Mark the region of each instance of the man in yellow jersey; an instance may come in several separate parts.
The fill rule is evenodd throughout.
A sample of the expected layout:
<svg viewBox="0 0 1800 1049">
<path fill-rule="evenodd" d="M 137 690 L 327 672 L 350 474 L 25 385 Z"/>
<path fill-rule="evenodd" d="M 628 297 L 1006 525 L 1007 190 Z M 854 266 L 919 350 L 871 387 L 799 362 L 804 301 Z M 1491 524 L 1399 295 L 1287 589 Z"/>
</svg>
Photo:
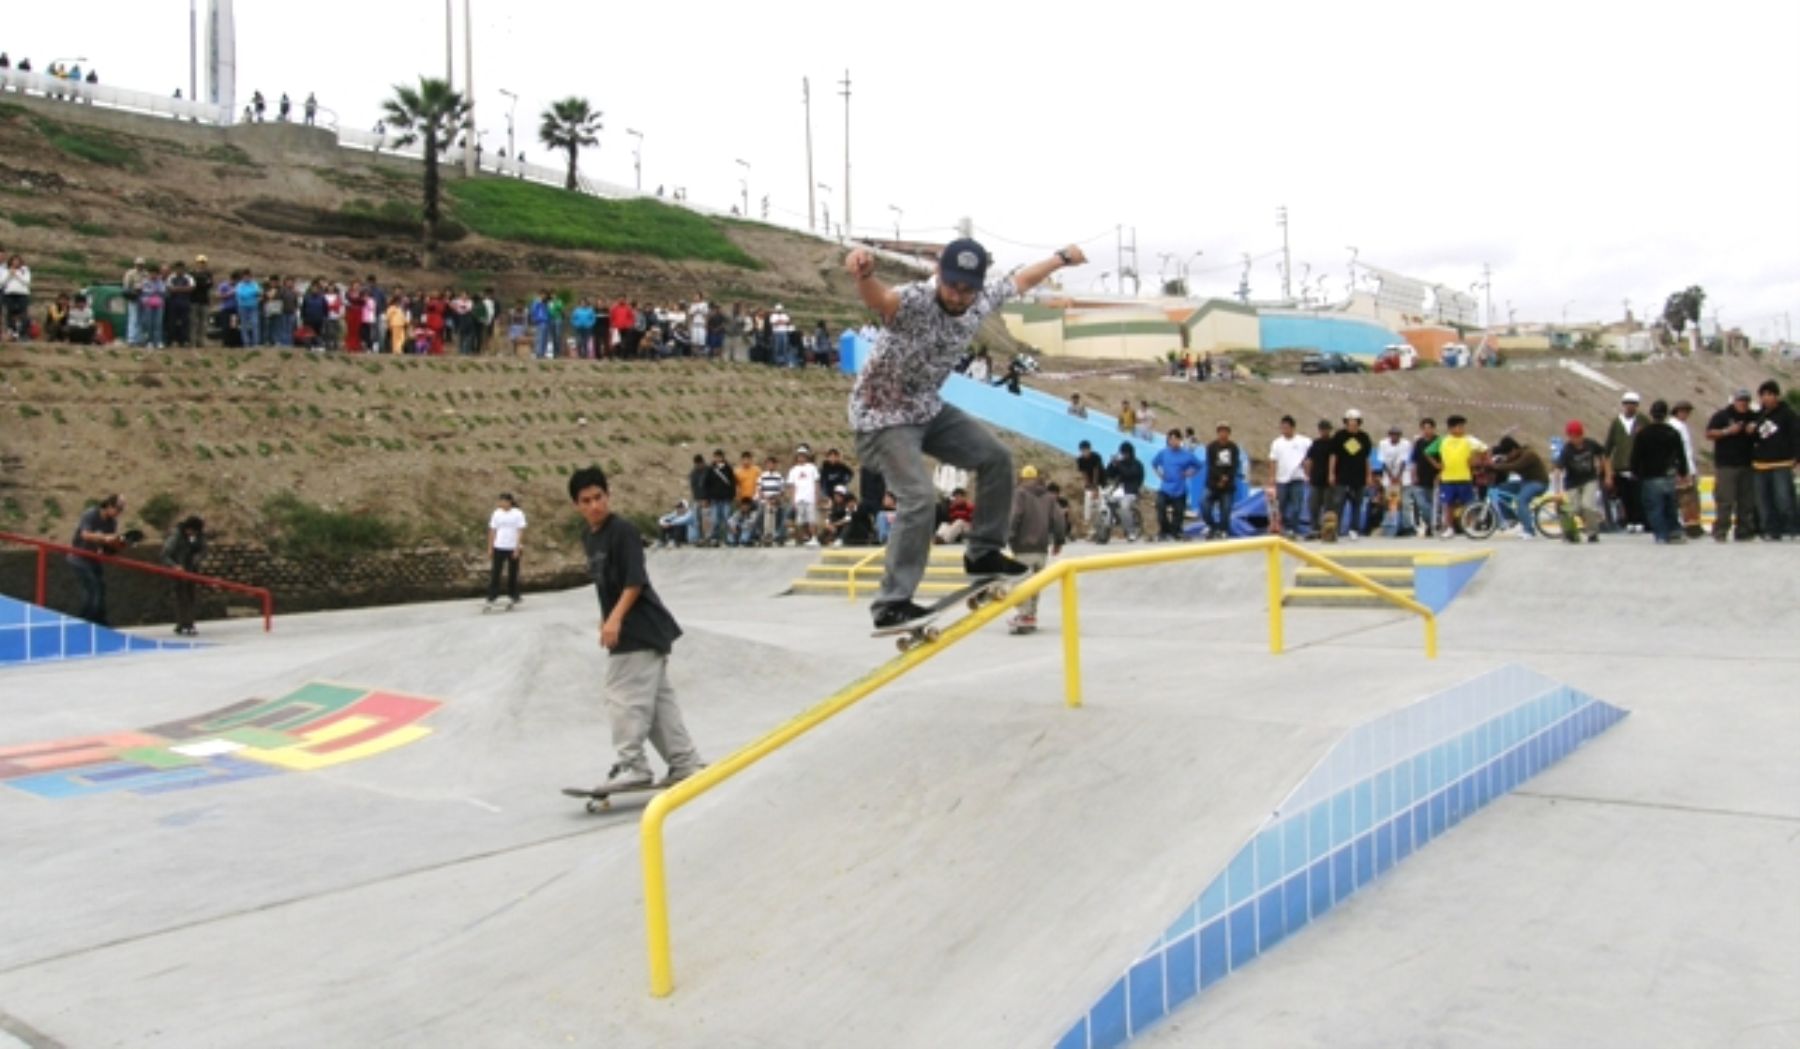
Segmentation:
<svg viewBox="0 0 1800 1049">
<path fill-rule="evenodd" d="M 1439 472 L 1440 498 L 1447 524 L 1440 534 L 1445 538 L 1453 536 L 1459 524 L 1460 510 L 1474 500 L 1472 461 L 1475 455 L 1488 449 L 1486 445 L 1466 433 L 1467 419 L 1460 415 L 1452 415 L 1446 420 L 1449 432 L 1437 440 L 1428 451 L 1429 458 Z"/>
</svg>

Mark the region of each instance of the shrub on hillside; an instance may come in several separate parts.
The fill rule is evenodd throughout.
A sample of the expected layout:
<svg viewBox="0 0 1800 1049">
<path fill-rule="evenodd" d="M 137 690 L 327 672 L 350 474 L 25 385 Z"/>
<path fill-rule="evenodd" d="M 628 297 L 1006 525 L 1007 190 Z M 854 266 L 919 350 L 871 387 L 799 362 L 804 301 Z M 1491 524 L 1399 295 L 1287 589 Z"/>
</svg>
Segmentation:
<svg viewBox="0 0 1800 1049">
<path fill-rule="evenodd" d="M 138 512 L 141 519 L 159 531 L 166 532 L 172 527 L 181 509 L 180 502 L 169 492 L 157 492 L 144 502 Z"/>
<path fill-rule="evenodd" d="M 291 493 L 283 493 L 266 500 L 263 509 L 268 529 L 274 537 L 269 546 L 276 552 L 290 558 L 341 561 L 363 554 L 393 549 L 402 541 L 402 530 L 398 525 L 371 513 L 332 510 L 310 503 Z"/>
</svg>

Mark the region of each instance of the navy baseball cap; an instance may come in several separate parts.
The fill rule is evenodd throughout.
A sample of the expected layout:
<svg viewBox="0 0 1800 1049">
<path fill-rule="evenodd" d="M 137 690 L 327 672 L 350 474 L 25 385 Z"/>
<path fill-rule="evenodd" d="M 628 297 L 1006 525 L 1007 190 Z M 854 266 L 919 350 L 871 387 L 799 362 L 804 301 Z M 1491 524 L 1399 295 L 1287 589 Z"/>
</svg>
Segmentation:
<svg viewBox="0 0 1800 1049">
<path fill-rule="evenodd" d="M 980 287 L 984 282 L 986 273 L 991 261 L 989 253 L 978 241 L 963 237 L 948 244 L 940 256 L 941 279 L 952 284 L 971 287 Z"/>
</svg>

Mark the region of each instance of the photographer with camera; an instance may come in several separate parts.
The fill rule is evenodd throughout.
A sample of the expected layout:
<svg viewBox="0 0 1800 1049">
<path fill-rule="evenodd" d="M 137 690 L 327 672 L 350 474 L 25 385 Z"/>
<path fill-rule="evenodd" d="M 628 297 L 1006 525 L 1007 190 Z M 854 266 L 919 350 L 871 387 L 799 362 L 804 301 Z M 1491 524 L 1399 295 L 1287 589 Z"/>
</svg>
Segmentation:
<svg viewBox="0 0 1800 1049">
<path fill-rule="evenodd" d="M 80 551 L 106 555 L 116 554 L 131 538 L 131 533 L 119 535 L 117 523 L 125 508 L 124 498 L 117 494 L 110 494 L 83 512 L 78 522 L 70 545 Z M 67 561 L 76 574 L 83 591 L 83 600 L 78 617 L 101 626 L 109 626 L 106 608 L 106 595 L 103 563 L 93 558 L 74 553 L 67 555 Z"/>
</svg>

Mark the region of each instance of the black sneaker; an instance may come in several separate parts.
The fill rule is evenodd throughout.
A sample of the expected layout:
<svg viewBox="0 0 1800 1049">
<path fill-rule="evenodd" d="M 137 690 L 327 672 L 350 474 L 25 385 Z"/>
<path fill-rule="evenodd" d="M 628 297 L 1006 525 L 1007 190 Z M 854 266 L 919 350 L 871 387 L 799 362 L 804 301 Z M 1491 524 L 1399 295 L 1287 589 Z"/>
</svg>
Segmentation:
<svg viewBox="0 0 1800 1049">
<path fill-rule="evenodd" d="M 930 614 L 929 609 L 910 601 L 876 605 L 872 608 L 874 627 L 879 630 L 899 626 L 925 617 Z"/>
<path fill-rule="evenodd" d="M 964 562 L 965 572 L 973 577 L 1020 576 L 1029 574 L 1031 570 L 1028 566 L 1009 557 L 999 551 L 995 550 L 986 553 L 977 558 L 965 555 Z"/>
</svg>

